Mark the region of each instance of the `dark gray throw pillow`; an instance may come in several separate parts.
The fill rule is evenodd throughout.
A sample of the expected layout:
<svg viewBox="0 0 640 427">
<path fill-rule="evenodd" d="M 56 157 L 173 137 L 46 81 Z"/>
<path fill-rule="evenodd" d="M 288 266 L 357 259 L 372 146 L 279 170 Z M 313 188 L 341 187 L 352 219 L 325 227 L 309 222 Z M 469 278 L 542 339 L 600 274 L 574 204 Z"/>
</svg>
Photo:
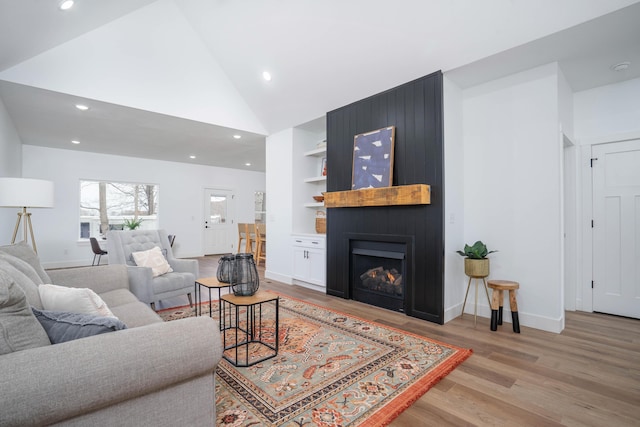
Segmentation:
<svg viewBox="0 0 640 427">
<path fill-rule="evenodd" d="M 41 310 L 32 307 L 32 311 L 46 332 L 52 344 L 56 344 L 77 339 L 128 328 L 125 324 L 117 318 L 111 317 L 103 317 L 87 314 Z"/>
</svg>

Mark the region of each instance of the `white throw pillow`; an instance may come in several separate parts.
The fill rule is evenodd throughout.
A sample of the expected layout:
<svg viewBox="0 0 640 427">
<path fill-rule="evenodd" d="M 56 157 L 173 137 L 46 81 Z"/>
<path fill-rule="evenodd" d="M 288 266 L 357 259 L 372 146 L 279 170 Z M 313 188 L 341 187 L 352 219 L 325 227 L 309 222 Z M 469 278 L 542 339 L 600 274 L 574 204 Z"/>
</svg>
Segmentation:
<svg viewBox="0 0 640 427">
<path fill-rule="evenodd" d="M 55 311 L 62 311 L 76 313 L 91 314 L 106 317 L 116 317 L 107 306 L 100 296 L 96 294 L 93 290 L 86 288 L 74 288 L 49 284 L 41 284 L 38 288 L 44 310 Z"/>
<path fill-rule="evenodd" d="M 153 278 L 173 271 L 172 269 L 163 255 L 161 249 L 157 246 L 146 251 L 134 252 L 132 254 L 136 265 L 151 268 L 153 272 Z"/>
</svg>

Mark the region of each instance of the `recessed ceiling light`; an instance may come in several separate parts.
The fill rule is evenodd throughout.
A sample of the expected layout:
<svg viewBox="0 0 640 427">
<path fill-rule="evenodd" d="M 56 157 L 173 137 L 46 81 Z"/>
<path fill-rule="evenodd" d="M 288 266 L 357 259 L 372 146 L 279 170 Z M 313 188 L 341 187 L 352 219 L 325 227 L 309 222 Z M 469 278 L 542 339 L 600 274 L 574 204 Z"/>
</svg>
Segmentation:
<svg viewBox="0 0 640 427">
<path fill-rule="evenodd" d="M 238 134 L 236 134 L 232 136 L 234 137 L 232 138 L 237 139 L 241 139 L 242 136 Z"/>
<path fill-rule="evenodd" d="M 624 70 L 628 69 L 631 63 L 629 61 L 625 61 L 613 65 L 609 68 L 612 70 L 618 72 L 624 71 Z"/>
<path fill-rule="evenodd" d="M 85 111 L 89 109 L 89 107 L 85 105 L 81 104 L 76 104 L 75 107 L 80 110 L 83 111 Z"/>
<path fill-rule="evenodd" d="M 251 163 L 245 163 L 245 166 L 251 166 Z"/>
<path fill-rule="evenodd" d="M 63 0 L 59 5 L 59 9 L 62 10 L 67 10 L 71 8 L 74 4 L 74 1 L 72 0 Z"/>
<path fill-rule="evenodd" d="M 268 71 L 264 71 L 262 74 L 264 80 L 266 81 L 270 81 L 272 80 L 272 76 L 271 75 Z"/>
<path fill-rule="evenodd" d="M 194 155 L 190 155 L 189 158 L 192 159 L 196 159 L 196 156 Z"/>
<path fill-rule="evenodd" d="M 80 141 L 76 140 L 72 140 L 71 142 L 76 145 L 80 144 Z"/>
</svg>

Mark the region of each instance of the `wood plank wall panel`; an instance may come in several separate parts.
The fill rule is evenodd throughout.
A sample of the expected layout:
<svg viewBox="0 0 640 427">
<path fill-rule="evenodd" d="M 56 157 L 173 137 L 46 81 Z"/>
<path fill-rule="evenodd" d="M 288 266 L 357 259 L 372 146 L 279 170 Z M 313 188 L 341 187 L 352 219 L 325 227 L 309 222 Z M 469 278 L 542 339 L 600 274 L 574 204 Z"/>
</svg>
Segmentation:
<svg viewBox="0 0 640 427">
<path fill-rule="evenodd" d="M 354 135 L 393 125 L 396 125 L 393 180 L 394 185 L 431 184 L 431 204 L 419 206 L 368 207 L 356 208 L 336 208 L 327 210 L 327 294 L 349 299 L 349 241 L 346 235 L 355 233 L 409 236 L 414 239 L 415 262 L 412 268 L 414 280 L 411 288 L 406 290 L 410 296 L 411 304 L 404 308 L 409 315 L 439 323 L 444 322 L 444 219 L 443 174 L 442 75 L 441 71 L 327 113 L 327 152 L 328 166 L 327 191 L 343 191 L 351 189 Z"/>
</svg>

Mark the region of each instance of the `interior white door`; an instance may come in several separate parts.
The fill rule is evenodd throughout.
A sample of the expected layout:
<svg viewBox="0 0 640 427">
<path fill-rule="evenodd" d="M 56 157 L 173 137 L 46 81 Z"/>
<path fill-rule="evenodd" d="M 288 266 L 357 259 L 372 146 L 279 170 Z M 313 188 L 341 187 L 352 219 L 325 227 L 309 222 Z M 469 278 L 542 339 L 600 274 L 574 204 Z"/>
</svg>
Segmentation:
<svg viewBox="0 0 640 427">
<path fill-rule="evenodd" d="M 640 139 L 624 142 L 596 145 L 592 149 L 593 165 L 593 204 L 594 208 L 593 249 L 593 307 L 594 311 L 631 317 L 640 318 Z"/>
<path fill-rule="evenodd" d="M 205 251 L 205 255 L 229 253 L 233 252 L 233 245 L 235 241 L 236 233 L 235 235 L 234 200 L 235 196 L 231 190 L 213 189 L 205 189 L 204 194 L 204 233 Z"/>
</svg>

